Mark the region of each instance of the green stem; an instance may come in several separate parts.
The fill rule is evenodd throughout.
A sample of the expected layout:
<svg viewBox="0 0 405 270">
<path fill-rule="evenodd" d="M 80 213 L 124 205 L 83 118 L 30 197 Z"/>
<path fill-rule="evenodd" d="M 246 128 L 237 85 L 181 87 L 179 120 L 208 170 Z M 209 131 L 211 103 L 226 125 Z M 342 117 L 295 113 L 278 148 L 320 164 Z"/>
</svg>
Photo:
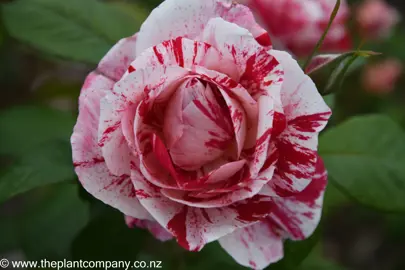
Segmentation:
<svg viewBox="0 0 405 270">
<path fill-rule="evenodd" d="M 334 8 L 332 13 L 328 24 L 321 38 L 316 45 L 312 53 L 307 60 L 304 66 L 303 67 L 304 72 L 309 65 L 312 59 L 318 51 L 322 45 L 325 38 L 337 14 L 340 7 L 341 1 L 339 0 L 337 0 Z"/>
</svg>

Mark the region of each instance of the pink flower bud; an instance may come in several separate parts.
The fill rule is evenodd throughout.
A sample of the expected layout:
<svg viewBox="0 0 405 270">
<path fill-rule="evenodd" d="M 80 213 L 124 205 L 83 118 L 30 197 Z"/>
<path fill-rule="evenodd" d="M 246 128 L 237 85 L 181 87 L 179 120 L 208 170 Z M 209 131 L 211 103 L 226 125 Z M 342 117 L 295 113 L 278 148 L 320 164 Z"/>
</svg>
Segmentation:
<svg viewBox="0 0 405 270">
<path fill-rule="evenodd" d="M 375 64 L 367 66 L 363 73 L 362 80 L 363 86 L 368 92 L 378 94 L 386 94 L 390 92 L 394 89 L 396 83 L 401 75 L 403 70 L 403 66 L 401 62 L 396 59 L 389 59 L 382 62 Z"/>
<path fill-rule="evenodd" d="M 387 38 L 390 34 L 392 29 L 398 22 L 400 18 L 398 13 L 396 9 L 387 4 L 384 0 L 367 0 L 358 6 L 356 14 L 356 18 L 359 29 L 361 33 L 365 38 L 372 39 L 380 39 Z"/>
</svg>

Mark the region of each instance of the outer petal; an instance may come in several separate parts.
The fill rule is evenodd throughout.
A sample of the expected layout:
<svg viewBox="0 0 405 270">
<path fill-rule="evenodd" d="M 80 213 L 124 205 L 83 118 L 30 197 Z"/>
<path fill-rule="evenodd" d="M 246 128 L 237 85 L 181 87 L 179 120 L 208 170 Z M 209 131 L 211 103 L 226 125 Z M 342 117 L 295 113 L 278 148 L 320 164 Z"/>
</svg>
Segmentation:
<svg viewBox="0 0 405 270">
<path fill-rule="evenodd" d="M 114 86 L 113 92 L 108 93 L 101 101 L 101 111 L 99 128 L 98 133 L 98 143 L 103 153 L 107 165 L 110 171 L 115 175 L 130 174 L 130 166 L 131 150 L 128 145 L 127 139 L 132 147 L 131 136 L 127 133 L 131 125 L 127 124 L 129 114 L 133 119 L 135 111 L 134 108 L 139 104 L 140 100 L 148 95 L 154 95 L 156 88 L 160 87 L 162 88 L 158 94 L 162 92 L 168 81 L 174 81 L 184 76 L 187 72 L 181 68 L 165 68 L 160 66 L 154 67 L 141 67 L 135 66 L 136 70 L 127 74 L 118 82 Z"/>
<path fill-rule="evenodd" d="M 247 29 L 264 45 L 268 46 L 271 44 L 270 39 L 266 31 L 257 24 L 250 10 L 246 7 L 229 0 L 166 0 L 158 7 L 153 11 L 141 27 L 139 34 L 136 48 L 139 56 L 141 52 L 150 47 L 158 44 L 166 40 L 173 39 L 179 36 L 186 37 L 192 39 L 196 38 L 202 31 L 207 23 L 212 18 L 221 17 L 228 21 L 239 25 Z"/>
<path fill-rule="evenodd" d="M 318 134 L 326 125 L 331 114 L 330 110 L 318 92 L 315 85 L 311 80 L 301 69 L 298 64 L 289 54 L 280 51 L 272 50 L 269 53 L 275 56 L 282 65 L 284 69 L 285 75 L 281 93 L 281 99 L 287 125 L 286 129 L 279 135 L 276 141 L 276 145 L 279 151 L 279 159 L 274 179 L 270 184 L 272 185 L 278 195 L 284 195 L 302 191 L 310 182 L 315 170 L 315 166 L 317 158 Z"/>
<path fill-rule="evenodd" d="M 319 157 L 317 161 L 315 174 L 314 175 L 312 181 L 307 188 L 297 195 L 285 198 L 274 198 L 275 206 L 269 218 L 279 225 L 283 229 L 287 232 L 290 238 L 294 240 L 302 240 L 310 236 L 314 231 L 320 221 L 323 201 L 323 197 L 327 182 L 327 174 L 322 159 Z"/>
<path fill-rule="evenodd" d="M 264 221 L 256 223 L 253 225 L 242 228 L 235 231 L 231 234 L 229 234 L 219 239 L 220 245 L 241 265 L 255 269 L 261 269 L 265 268 L 270 264 L 278 261 L 283 258 L 283 240 L 274 230 L 274 229 L 270 223 Z"/>
<path fill-rule="evenodd" d="M 146 181 L 138 169 L 132 169 L 132 178 L 137 190 L 143 190 L 142 196 L 137 195 L 141 203 L 161 225 L 171 232 L 176 238 L 179 244 L 188 250 L 197 251 L 201 249 L 204 245 L 232 232 L 236 229 L 242 227 L 252 224 L 265 217 L 269 214 L 273 204 L 269 198 L 260 196 L 226 207 L 205 209 L 186 206 L 173 201 L 161 195 L 160 189 Z"/>
<path fill-rule="evenodd" d="M 249 92 L 256 101 L 258 97 L 270 91 L 274 96 L 281 84 L 283 72 L 277 60 L 272 56 L 268 54 L 266 49 L 261 46 L 253 37 L 251 33 L 245 29 L 227 21 L 221 18 L 213 18 L 208 23 L 200 37 L 203 41 L 208 43 L 215 47 L 219 52 L 234 63 L 237 68 L 239 73 L 237 79 Z"/>
<path fill-rule="evenodd" d="M 125 214 L 144 219 L 150 218 L 150 216 L 140 204 L 138 200 L 135 196 L 135 190 L 128 175 L 115 176 L 110 173 L 106 165 L 97 142 L 97 132 L 99 120 L 100 106 L 100 100 L 105 94 L 111 90 L 114 82 L 101 75 L 92 72 L 87 78 L 84 84 L 79 101 L 79 115 L 71 140 L 75 170 L 83 187 L 91 194 L 98 199 L 118 209 Z"/>
<path fill-rule="evenodd" d="M 183 37 L 177 37 L 171 40 L 167 40 L 143 51 L 132 64 L 132 69 L 136 69 L 140 67 L 154 66 L 178 66 L 190 69 L 194 66 L 203 66 L 208 69 L 217 71 L 228 75 L 233 78 L 237 78 L 237 68 L 233 62 L 222 55 L 210 44 L 193 40 Z"/>
<path fill-rule="evenodd" d="M 174 237 L 169 232 L 158 223 L 156 221 L 148 220 L 143 220 L 135 218 L 129 216 L 125 216 L 125 221 L 128 227 L 131 228 L 137 227 L 139 228 L 148 229 L 153 236 L 159 240 L 164 241 L 170 240 Z"/>
<path fill-rule="evenodd" d="M 100 62 L 98 66 L 98 71 L 102 74 L 111 79 L 117 82 L 124 74 L 132 61 L 134 61 L 136 56 L 135 49 L 136 45 L 137 35 L 122 39 L 106 54 Z"/>
<path fill-rule="evenodd" d="M 100 101 L 101 105 L 100 120 L 98 134 L 98 145 L 101 149 L 107 165 L 112 174 L 117 175 L 130 174 L 130 150 L 125 138 L 122 126 L 122 119 L 125 114 L 129 113 L 128 108 L 122 109 L 121 100 L 113 93 L 109 93 Z"/>
</svg>

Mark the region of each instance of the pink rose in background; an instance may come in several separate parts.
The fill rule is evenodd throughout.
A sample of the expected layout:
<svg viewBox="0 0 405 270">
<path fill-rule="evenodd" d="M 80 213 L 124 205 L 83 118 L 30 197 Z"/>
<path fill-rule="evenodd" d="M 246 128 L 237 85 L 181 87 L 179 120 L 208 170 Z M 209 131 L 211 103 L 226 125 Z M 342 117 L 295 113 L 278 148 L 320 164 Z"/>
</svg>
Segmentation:
<svg viewBox="0 0 405 270">
<path fill-rule="evenodd" d="M 399 60 L 395 59 L 388 59 L 381 62 L 374 64 L 367 65 L 364 70 L 362 78 L 363 86 L 368 92 L 378 94 L 384 94 L 389 93 L 394 90 L 395 86 L 403 71 L 403 65 Z"/>
<path fill-rule="evenodd" d="M 250 0 L 250 4 L 257 13 L 262 24 L 267 27 L 273 38 L 277 40 L 280 44 L 289 50 L 298 57 L 304 57 L 310 55 L 324 32 L 329 22 L 333 10 L 337 0 Z M 342 52 L 350 49 L 352 45 L 350 37 L 345 25 L 349 17 L 350 10 L 345 0 L 342 0 L 338 13 L 325 39 L 320 51 L 327 52 Z"/>
<path fill-rule="evenodd" d="M 255 21 L 249 9 L 242 5 L 223 0 L 167 0 L 152 12 L 136 35 L 119 41 L 101 61 L 96 70 L 87 77 L 80 95 L 79 116 L 71 139 L 75 170 L 83 187 L 96 198 L 116 208 L 126 215 L 126 224 L 147 229 L 159 239 L 166 240 L 173 237 L 187 250 L 198 251 L 207 243 L 218 240 L 222 247 L 242 265 L 259 269 L 283 258 L 283 243 L 284 239 L 302 240 L 311 235 L 320 220 L 323 196 L 327 180 L 324 165 L 317 153 L 318 134 L 326 125 L 331 113 L 311 80 L 288 53 L 272 49 L 269 36 Z"/>
<path fill-rule="evenodd" d="M 400 18 L 398 11 L 383 0 L 365 0 L 357 7 L 356 14 L 356 20 L 360 30 L 361 34 L 365 37 L 369 39 L 380 39 L 387 38 L 390 34 L 393 27 L 399 22 Z"/>
</svg>

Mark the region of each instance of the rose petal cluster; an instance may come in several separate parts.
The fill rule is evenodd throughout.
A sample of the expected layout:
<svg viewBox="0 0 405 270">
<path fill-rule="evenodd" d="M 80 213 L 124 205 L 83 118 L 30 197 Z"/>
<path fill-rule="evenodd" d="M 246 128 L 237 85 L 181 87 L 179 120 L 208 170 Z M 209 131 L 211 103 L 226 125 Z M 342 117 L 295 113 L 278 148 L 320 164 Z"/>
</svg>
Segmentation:
<svg viewBox="0 0 405 270">
<path fill-rule="evenodd" d="M 117 209 L 125 215 L 127 224 L 147 229 L 162 241 L 174 237 L 180 245 L 189 251 L 200 251 L 207 243 L 218 240 L 222 247 L 240 264 L 259 270 L 283 257 L 283 243 L 285 239 L 303 240 L 313 233 L 320 219 L 327 174 L 321 159 L 317 154 L 318 134 L 326 125 L 331 113 L 311 80 L 287 52 L 273 50 L 269 34 L 257 24 L 249 8 L 231 1 L 221 0 L 167 0 L 154 10 L 134 36 L 122 39 L 106 54 L 97 67 L 86 79 L 79 98 L 79 114 L 71 140 L 75 170 L 83 187 L 96 198 Z"/>
<path fill-rule="evenodd" d="M 266 27 L 276 41 L 279 47 L 283 47 L 291 52 L 298 57 L 304 57 L 310 55 L 323 34 L 329 22 L 337 0 L 249 0 L 248 3 L 256 12 L 257 16 Z M 346 1 L 342 0 L 337 14 L 328 32 L 320 50 L 324 52 L 332 53 L 341 52 L 348 50 L 352 47 L 352 42 L 346 25 L 349 19 L 350 11 Z"/>
</svg>

